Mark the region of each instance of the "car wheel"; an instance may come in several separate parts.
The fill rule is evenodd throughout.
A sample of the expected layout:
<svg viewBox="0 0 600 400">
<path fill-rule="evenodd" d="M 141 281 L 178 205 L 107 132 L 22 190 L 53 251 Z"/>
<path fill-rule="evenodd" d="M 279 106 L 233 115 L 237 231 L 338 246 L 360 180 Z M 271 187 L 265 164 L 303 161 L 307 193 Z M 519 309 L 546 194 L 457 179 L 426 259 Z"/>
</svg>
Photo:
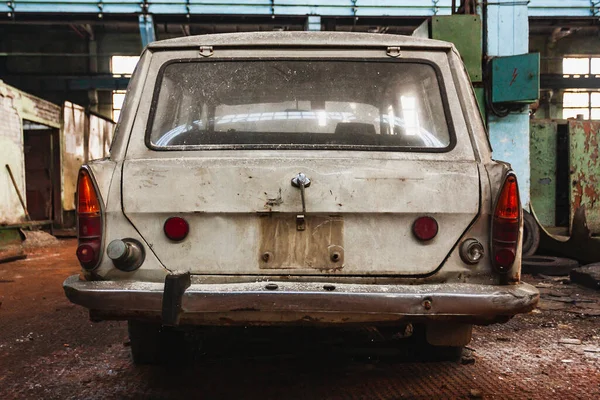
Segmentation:
<svg viewBox="0 0 600 400">
<path fill-rule="evenodd" d="M 523 240 L 523 245 L 522 250 L 523 256 L 530 256 L 534 255 L 537 251 L 539 246 L 540 240 L 540 230 L 534 217 L 528 212 L 524 211 Z"/>
<path fill-rule="evenodd" d="M 551 276 L 559 276 L 568 275 L 572 269 L 579 267 L 579 263 L 575 260 L 566 258 L 547 256 L 542 256 L 537 255 L 533 256 L 523 257 L 522 264 L 522 273 L 539 274 Z"/>
<path fill-rule="evenodd" d="M 185 350 L 185 341 L 184 332 L 161 326 L 161 324 L 136 321 L 129 320 L 128 323 L 128 329 L 132 356 L 134 364 L 157 364 L 179 359 L 183 357 L 188 353 Z"/>
</svg>

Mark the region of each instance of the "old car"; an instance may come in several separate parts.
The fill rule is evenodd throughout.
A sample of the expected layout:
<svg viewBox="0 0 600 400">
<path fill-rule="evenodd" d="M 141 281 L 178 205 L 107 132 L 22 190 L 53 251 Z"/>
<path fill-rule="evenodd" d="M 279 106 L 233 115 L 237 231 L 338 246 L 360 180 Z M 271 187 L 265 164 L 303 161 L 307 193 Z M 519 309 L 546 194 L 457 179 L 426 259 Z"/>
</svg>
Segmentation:
<svg viewBox="0 0 600 400">
<path fill-rule="evenodd" d="M 322 32 L 271 32 L 196 36 L 153 42 L 145 49 L 131 79 L 109 157 L 82 166 L 78 183 L 78 258 L 83 271 L 65 280 L 64 287 L 68 299 L 89 309 L 91 320 L 128 320 L 134 362 L 155 362 L 172 327 L 200 326 L 298 325 L 421 326 L 431 346 L 460 347 L 469 343 L 473 324 L 499 323 L 534 309 L 539 297 L 536 288 L 520 281 L 523 214 L 516 176 L 508 164 L 492 160 L 492 152 L 468 75 L 454 46 L 446 42 L 395 35 Z"/>
</svg>

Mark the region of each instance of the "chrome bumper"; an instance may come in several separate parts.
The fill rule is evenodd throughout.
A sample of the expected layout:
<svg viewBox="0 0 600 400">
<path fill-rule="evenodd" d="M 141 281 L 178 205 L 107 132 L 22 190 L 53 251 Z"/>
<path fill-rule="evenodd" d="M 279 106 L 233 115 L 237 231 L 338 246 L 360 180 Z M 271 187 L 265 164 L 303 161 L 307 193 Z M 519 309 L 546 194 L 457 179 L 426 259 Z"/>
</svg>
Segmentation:
<svg viewBox="0 0 600 400">
<path fill-rule="evenodd" d="M 180 302 L 182 320 L 194 314 L 243 315 L 278 314 L 310 315 L 320 314 L 370 315 L 370 321 L 375 314 L 417 319 L 461 319 L 484 323 L 530 311 L 535 307 L 539 299 L 539 291 L 527 283 L 503 286 L 458 283 L 409 285 L 377 285 L 276 282 L 276 288 L 266 289 L 267 282 L 208 284 L 191 284 L 184 292 Z M 163 296 L 165 285 L 161 283 L 130 281 L 83 281 L 76 275 L 68 278 L 64 283 L 64 290 L 70 301 L 99 313 L 103 319 L 119 319 L 147 317 L 160 317 L 163 312 Z"/>
</svg>

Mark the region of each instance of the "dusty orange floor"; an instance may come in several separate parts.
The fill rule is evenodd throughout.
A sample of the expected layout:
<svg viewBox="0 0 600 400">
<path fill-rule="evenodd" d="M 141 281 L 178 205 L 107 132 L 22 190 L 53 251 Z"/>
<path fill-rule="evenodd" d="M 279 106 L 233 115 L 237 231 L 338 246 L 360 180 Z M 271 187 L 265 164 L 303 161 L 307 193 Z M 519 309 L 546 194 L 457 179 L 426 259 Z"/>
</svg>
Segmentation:
<svg viewBox="0 0 600 400">
<path fill-rule="evenodd" d="M 542 307 L 531 314 L 517 317 L 506 324 L 477 328 L 471 345 L 475 362 L 471 364 L 407 360 L 393 343 L 371 343 L 372 337 L 349 332 L 278 331 L 265 329 L 218 333 L 205 342 L 204 356 L 189 364 L 158 367 L 134 367 L 130 359 L 125 324 L 120 322 L 90 323 L 85 310 L 69 303 L 64 296 L 61 285 L 66 276 L 79 272 L 74 255 L 75 241 L 68 240 L 55 247 L 30 251 L 27 259 L 0 265 L 0 399 L 23 398 L 57 399 L 154 398 L 293 398 L 316 399 L 322 398 L 383 399 L 412 398 L 470 398 L 481 396 L 491 399 L 599 399 L 600 393 L 600 295 L 589 290 L 555 281 L 525 278 L 540 286 L 543 293 Z M 579 345 L 561 344 L 561 339 L 580 339 Z"/>
</svg>

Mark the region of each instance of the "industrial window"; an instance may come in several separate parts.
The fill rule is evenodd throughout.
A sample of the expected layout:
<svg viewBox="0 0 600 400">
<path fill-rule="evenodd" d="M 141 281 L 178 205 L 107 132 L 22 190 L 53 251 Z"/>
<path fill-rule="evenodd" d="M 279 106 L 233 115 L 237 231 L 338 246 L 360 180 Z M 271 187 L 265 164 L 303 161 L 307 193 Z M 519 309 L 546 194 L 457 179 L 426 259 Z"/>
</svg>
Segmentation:
<svg viewBox="0 0 600 400">
<path fill-rule="evenodd" d="M 563 97 L 563 119 L 574 118 L 581 114 L 584 119 L 600 120 L 600 91 L 586 90 L 569 90 L 564 92 Z M 600 76 L 600 57 L 572 57 L 563 59 L 563 75 L 577 78 L 581 77 Z"/>
<path fill-rule="evenodd" d="M 133 72 L 139 60 L 139 56 L 111 56 L 111 71 L 113 75 L 122 76 L 130 76 Z M 118 121 L 125 96 L 126 90 L 114 90 L 112 94 L 112 117 L 114 121 Z"/>
</svg>

